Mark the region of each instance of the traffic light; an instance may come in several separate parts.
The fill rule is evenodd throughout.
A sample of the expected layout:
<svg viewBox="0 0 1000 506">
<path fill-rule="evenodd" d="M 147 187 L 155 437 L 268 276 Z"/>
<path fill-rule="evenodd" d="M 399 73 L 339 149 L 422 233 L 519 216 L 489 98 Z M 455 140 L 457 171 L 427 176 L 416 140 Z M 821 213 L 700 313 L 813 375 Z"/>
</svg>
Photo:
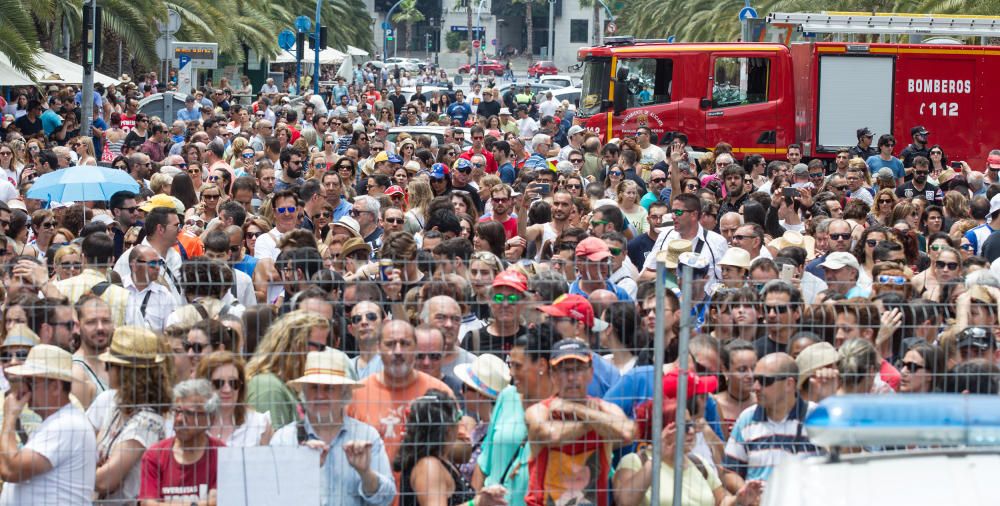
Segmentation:
<svg viewBox="0 0 1000 506">
<path fill-rule="evenodd" d="M 296 36 L 296 59 L 300 61 L 303 57 L 305 41 L 305 34 L 302 32 L 298 32 Z"/>
<path fill-rule="evenodd" d="M 324 50 L 327 46 L 328 37 L 328 30 L 326 26 L 322 26 L 320 32 L 320 48 Z"/>
</svg>

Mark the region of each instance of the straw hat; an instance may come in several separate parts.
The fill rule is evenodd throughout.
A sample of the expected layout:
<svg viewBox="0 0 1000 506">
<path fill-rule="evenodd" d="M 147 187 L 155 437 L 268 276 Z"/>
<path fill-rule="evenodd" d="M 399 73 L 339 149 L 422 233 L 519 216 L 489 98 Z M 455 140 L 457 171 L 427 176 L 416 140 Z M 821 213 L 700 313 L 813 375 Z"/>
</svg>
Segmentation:
<svg viewBox="0 0 1000 506">
<path fill-rule="evenodd" d="M 32 348 L 23 364 L 4 368 L 4 373 L 15 376 L 36 377 L 67 381 L 75 381 L 72 370 L 72 354 L 54 345 L 39 344 Z"/>
<path fill-rule="evenodd" d="M 803 349 L 796 358 L 796 362 L 799 369 L 798 385 L 799 389 L 809 379 L 816 370 L 833 365 L 837 364 L 839 360 L 839 355 L 836 349 L 830 344 L 826 342 L 817 342 Z"/>
<path fill-rule="evenodd" d="M 719 265 L 732 266 L 745 269 L 749 269 L 752 261 L 749 252 L 741 248 L 735 247 L 729 247 L 719 262 Z"/>
<path fill-rule="evenodd" d="M 484 395 L 495 399 L 503 389 L 510 385 L 510 376 L 509 369 L 503 359 L 491 354 L 484 354 L 479 356 L 471 363 L 457 365 L 454 369 L 454 374 L 469 387 Z"/>
<path fill-rule="evenodd" d="M 804 248 L 807 253 L 807 259 L 815 258 L 815 239 L 810 236 L 805 236 L 799 232 L 788 230 L 782 236 L 771 241 L 768 246 L 779 250 L 785 247 L 794 246 Z"/>
<path fill-rule="evenodd" d="M 24 324 L 16 324 L 7 331 L 7 335 L 0 348 L 6 347 L 21 346 L 33 347 L 41 343 L 39 336 Z"/>
<path fill-rule="evenodd" d="M 134 326 L 124 326 L 116 329 L 114 333 L 108 350 L 98 356 L 98 359 L 104 362 L 128 367 L 141 368 L 147 368 L 163 362 L 164 357 L 158 353 L 158 339 L 155 333 L 146 328 Z"/>
<path fill-rule="evenodd" d="M 682 239 L 677 239 L 675 240 L 670 240 L 668 243 L 666 252 L 659 253 L 666 267 L 672 269 L 676 268 L 679 264 L 679 258 L 682 253 L 692 251 L 693 245 L 691 241 Z"/>
<path fill-rule="evenodd" d="M 288 382 L 292 384 L 344 385 L 359 387 L 363 385 L 353 380 L 349 377 L 349 362 L 347 356 L 342 352 L 332 349 L 328 349 L 321 351 L 314 351 L 307 354 L 303 376 Z"/>
</svg>

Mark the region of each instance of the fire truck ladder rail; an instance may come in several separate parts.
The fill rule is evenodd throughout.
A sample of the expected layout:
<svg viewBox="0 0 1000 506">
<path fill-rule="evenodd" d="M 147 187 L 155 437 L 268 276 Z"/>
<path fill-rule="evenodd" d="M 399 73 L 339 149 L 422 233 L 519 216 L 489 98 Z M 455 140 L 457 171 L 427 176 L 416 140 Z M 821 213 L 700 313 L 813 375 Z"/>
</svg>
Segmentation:
<svg viewBox="0 0 1000 506">
<path fill-rule="evenodd" d="M 807 33 L 840 34 L 935 35 L 965 37 L 1000 37 L 1000 17 L 970 16 L 942 16 L 911 14 L 832 13 L 770 13 L 765 20 L 770 25 L 794 26 L 797 31 Z"/>
</svg>

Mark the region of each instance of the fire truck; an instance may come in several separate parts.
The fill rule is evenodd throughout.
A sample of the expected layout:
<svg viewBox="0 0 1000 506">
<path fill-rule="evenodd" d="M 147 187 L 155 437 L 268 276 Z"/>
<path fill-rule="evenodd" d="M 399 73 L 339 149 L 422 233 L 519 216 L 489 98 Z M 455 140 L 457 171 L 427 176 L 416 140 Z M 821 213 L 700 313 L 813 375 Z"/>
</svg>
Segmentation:
<svg viewBox="0 0 1000 506">
<path fill-rule="evenodd" d="M 961 40 L 1000 36 L 1000 18 L 907 16 L 840 13 L 826 14 L 770 14 L 752 42 L 722 43 L 671 43 L 619 37 L 608 38 L 604 46 L 581 48 L 577 54 L 583 68 L 581 100 L 576 122 L 599 134 L 604 141 L 633 135 L 638 127 L 649 127 L 663 145 L 678 131 L 687 135 L 691 148 L 708 151 L 721 141 L 731 144 L 738 158 L 757 153 L 769 158 L 783 158 L 790 144 L 801 144 L 804 157 L 832 159 L 839 148 L 857 145 L 856 130 L 867 126 L 877 137 L 888 132 L 897 138 L 896 154 L 911 141 L 910 128 L 920 125 L 930 131 L 929 144 L 940 144 L 951 161 L 964 160 L 975 170 L 984 170 L 988 151 L 1000 147 L 1000 114 L 989 108 L 1000 104 L 1000 46 L 963 45 Z M 906 43 L 868 42 L 889 39 L 906 36 Z M 818 41 L 820 35 L 833 40 Z"/>
</svg>

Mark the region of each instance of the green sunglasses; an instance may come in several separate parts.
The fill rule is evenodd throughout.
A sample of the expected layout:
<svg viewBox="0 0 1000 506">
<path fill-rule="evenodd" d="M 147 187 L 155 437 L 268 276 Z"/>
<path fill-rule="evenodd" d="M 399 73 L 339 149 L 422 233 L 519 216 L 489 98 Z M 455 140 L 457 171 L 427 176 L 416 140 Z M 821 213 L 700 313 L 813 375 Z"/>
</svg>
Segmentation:
<svg viewBox="0 0 1000 506">
<path fill-rule="evenodd" d="M 516 304 L 521 300 L 521 296 L 517 294 L 512 294 L 506 295 L 499 293 L 493 295 L 493 302 L 497 304 L 504 304 L 505 300 L 509 304 Z"/>
</svg>

